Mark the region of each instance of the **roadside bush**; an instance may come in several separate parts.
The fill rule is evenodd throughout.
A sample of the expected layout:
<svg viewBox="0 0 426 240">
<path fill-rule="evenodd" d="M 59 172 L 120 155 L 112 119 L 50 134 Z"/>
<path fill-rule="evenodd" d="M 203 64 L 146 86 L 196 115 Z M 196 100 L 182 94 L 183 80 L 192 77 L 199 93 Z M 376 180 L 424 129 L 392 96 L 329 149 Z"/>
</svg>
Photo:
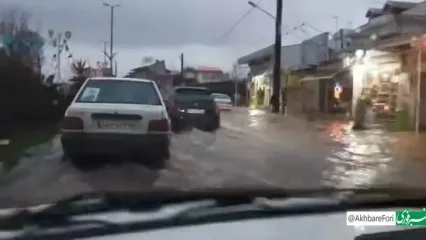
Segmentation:
<svg viewBox="0 0 426 240">
<path fill-rule="evenodd" d="M 25 126 L 43 124 L 49 122 L 57 121 L 60 117 L 61 110 L 54 104 L 53 100 L 60 98 L 60 94 L 53 88 L 44 85 L 40 74 L 36 74 L 33 70 L 23 64 L 19 58 L 4 56 L 0 60 L 0 122 L 2 123 L 0 127 L 0 133 L 9 132 Z"/>
</svg>

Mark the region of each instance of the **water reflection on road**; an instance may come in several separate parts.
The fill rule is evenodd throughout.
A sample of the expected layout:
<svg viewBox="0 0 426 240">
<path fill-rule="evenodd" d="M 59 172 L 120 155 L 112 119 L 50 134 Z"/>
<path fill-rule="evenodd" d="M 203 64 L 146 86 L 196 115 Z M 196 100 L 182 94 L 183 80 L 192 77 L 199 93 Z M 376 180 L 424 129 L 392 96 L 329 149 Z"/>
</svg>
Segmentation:
<svg viewBox="0 0 426 240">
<path fill-rule="evenodd" d="M 338 187 L 349 188 L 367 186 L 406 186 L 422 188 L 425 178 L 426 168 L 426 153 L 421 146 L 421 142 L 426 143 L 426 138 L 417 137 L 410 133 L 394 133 L 381 129 L 374 128 L 361 131 L 353 131 L 350 123 L 338 122 L 329 122 L 322 133 L 329 136 L 334 146 L 331 147 L 330 154 L 326 158 L 330 164 L 330 168 L 324 172 L 324 184 Z M 417 156 L 413 154 L 417 152 Z"/>
<path fill-rule="evenodd" d="M 303 118 L 291 116 L 274 115 L 260 110 L 248 110 L 247 116 L 240 115 L 241 119 L 230 121 L 238 124 L 238 129 L 244 129 L 243 125 L 246 123 L 247 129 L 257 140 L 263 139 L 265 143 L 280 144 L 284 154 L 292 152 L 291 156 L 300 157 L 304 164 L 310 164 L 318 171 L 322 171 L 321 185 L 343 188 L 350 188 L 376 186 L 392 186 L 396 187 L 407 186 L 421 188 L 426 180 L 426 135 L 415 136 L 411 133 L 394 133 L 378 128 L 373 128 L 361 131 L 352 131 L 352 124 L 348 121 L 323 121 L 307 122 Z M 290 164 L 288 159 L 284 160 Z"/>
<path fill-rule="evenodd" d="M 377 180 L 386 176 L 390 179 L 389 176 L 393 169 L 394 156 L 391 149 L 392 148 L 394 139 L 389 136 L 382 130 L 351 131 L 351 124 L 331 122 L 324 131 L 329 134 L 331 140 L 336 142 L 337 146 L 331 148 L 330 155 L 325 158 L 330 162 L 330 168 L 324 174 L 324 179 L 327 185 L 337 185 L 337 187 L 349 188 L 372 185 L 372 183 L 377 184 Z"/>
</svg>

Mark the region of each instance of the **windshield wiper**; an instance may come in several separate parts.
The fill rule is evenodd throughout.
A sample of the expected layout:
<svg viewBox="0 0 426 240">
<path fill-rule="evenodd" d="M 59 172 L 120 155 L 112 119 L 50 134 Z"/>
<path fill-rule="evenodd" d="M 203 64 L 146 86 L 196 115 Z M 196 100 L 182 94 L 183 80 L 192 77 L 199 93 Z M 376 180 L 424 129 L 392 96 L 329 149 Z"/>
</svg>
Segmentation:
<svg viewBox="0 0 426 240">
<path fill-rule="evenodd" d="M 90 214 L 116 210 L 141 211 L 156 211 L 161 208 L 170 204 L 176 204 L 194 201 L 214 200 L 217 206 L 231 206 L 250 203 L 259 198 L 273 199 L 302 198 L 317 198 L 322 197 L 343 200 L 347 202 L 352 201 L 358 202 L 375 198 L 379 201 L 403 196 L 412 197 L 414 192 L 417 195 L 426 197 L 426 191 L 416 189 L 382 188 L 342 189 L 331 188 L 311 189 L 256 188 L 244 189 L 208 189 L 184 190 L 164 188 L 137 192 L 122 192 L 118 191 L 108 192 L 103 191 L 97 192 L 82 193 L 59 201 L 39 211 L 32 211 L 28 208 L 10 216 L 6 216 L 6 218 L 31 218 L 36 221 L 39 219 L 50 218 L 58 218 L 73 215 Z M 4 217 L 0 216 L 0 221 Z"/>
<path fill-rule="evenodd" d="M 0 229 L 19 229 L 27 225 L 48 226 L 56 226 L 76 223 L 70 221 L 69 217 L 80 215 L 85 215 L 123 210 L 133 212 L 154 212 L 160 210 L 161 208 L 170 204 L 175 204 L 214 199 L 216 206 L 233 205 L 244 203 L 248 203 L 252 201 L 252 194 L 241 193 L 222 191 L 218 194 L 206 191 L 183 191 L 172 189 L 162 189 L 153 191 L 139 192 L 96 192 L 82 193 L 72 197 L 61 200 L 41 210 L 33 210 L 30 208 L 23 209 L 11 215 L 4 216 L 0 216 Z M 279 195 L 283 196 L 285 192 L 280 192 Z"/>
</svg>

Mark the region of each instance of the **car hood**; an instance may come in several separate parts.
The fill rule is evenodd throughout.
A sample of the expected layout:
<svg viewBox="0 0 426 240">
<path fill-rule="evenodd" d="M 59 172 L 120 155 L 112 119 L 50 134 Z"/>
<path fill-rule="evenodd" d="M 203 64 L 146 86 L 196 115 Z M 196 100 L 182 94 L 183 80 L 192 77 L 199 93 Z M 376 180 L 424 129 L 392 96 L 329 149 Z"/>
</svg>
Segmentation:
<svg viewBox="0 0 426 240">
<path fill-rule="evenodd" d="M 348 239 L 352 240 L 359 235 L 400 230 L 400 227 L 390 226 L 346 226 L 346 212 L 337 212 L 339 213 L 305 215 L 299 216 L 287 216 L 274 218 L 227 222 L 191 226 L 175 227 L 125 234 L 88 238 L 87 239 L 144 239 L 161 240 L 168 239 L 185 240 L 192 239 L 196 240 L 201 239 L 272 239 L 300 239 L 304 240 L 313 239 L 321 240 L 340 239 Z M 182 210 L 203 203 L 197 202 L 198 203 L 181 204 L 168 206 L 157 212 L 151 212 L 145 213 L 121 211 L 87 215 L 76 217 L 73 219 L 84 220 L 103 220 L 115 223 L 120 223 L 136 221 L 148 221 L 152 219 L 164 218 Z M 288 199 L 282 202 L 289 205 L 299 203 L 308 203 L 313 204 L 316 202 L 320 203 L 330 201 L 326 199 L 301 199 Z M 19 231 L 0 231 L 0 239 L 13 237 L 22 233 Z M 12 213 L 20 209 L 0 209 L 0 216 Z M 31 211 L 39 211 L 50 205 L 42 205 L 30 208 Z M 402 209 L 378 209 L 374 211 L 396 211 Z"/>
</svg>

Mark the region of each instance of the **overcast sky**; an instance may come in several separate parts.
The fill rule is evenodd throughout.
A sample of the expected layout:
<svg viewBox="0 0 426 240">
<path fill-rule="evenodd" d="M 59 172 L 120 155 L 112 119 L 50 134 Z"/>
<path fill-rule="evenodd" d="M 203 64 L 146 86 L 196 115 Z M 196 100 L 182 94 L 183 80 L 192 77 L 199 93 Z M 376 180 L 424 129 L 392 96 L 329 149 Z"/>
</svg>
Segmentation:
<svg viewBox="0 0 426 240">
<path fill-rule="evenodd" d="M 118 53 L 117 57 L 119 70 L 119 75 L 124 75 L 130 69 L 141 65 L 142 59 L 147 56 L 166 60 L 168 68 L 179 69 L 179 55 L 182 51 L 185 55 L 186 65 L 201 65 L 216 66 L 229 70 L 237 58 L 271 44 L 274 38 L 274 22 L 272 18 L 258 10 L 252 11 L 234 30 L 222 37 L 221 36 L 252 7 L 244 0 L 86 0 L 0 0 L 0 11 L 5 11 L 10 8 L 19 7 L 31 13 L 31 24 L 46 36 L 49 28 L 58 31 L 70 30 L 73 34 L 69 45 L 75 57 L 88 59 L 92 64 L 103 59 L 101 41 L 109 39 L 109 31 L 110 11 L 101 3 L 122 4 L 115 12 L 115 48 Z M 284 0 L 283 19 L 283 24 L 292 28 L 305 22 L 317 29 L 324 31 L 336 31 L 336 22 L 332 16 L 339 15 L 339 27 L 356 27 L 366 22 L 365 15 L 368 7 L 381 7 L 386 0 Z M 283 39 L 283 45 L 295 43 L 319 33 L 312 28 L 305 28 L 306 33 L 298 31 Z M 261 0 L 259 5 L 275 15 L 275 0 Z M 49 55 L 53 50 L 49 48 L 45 50 Z"/>
</svg>

